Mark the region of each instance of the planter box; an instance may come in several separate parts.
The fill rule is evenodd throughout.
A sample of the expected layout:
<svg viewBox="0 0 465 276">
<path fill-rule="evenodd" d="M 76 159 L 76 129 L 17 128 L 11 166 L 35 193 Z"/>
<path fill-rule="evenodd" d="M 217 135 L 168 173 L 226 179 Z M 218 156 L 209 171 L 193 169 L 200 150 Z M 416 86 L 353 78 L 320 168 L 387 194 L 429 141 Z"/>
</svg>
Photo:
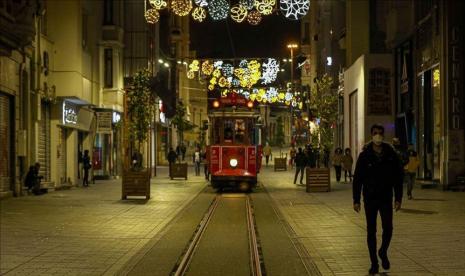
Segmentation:
<svg viewBox="0 0 465 276">
<path fill-rule="evenodd" d="M 328 168 L 306 168 L 306 192 L 330 192 L 331 189 L 330 184 L 330 169 Z"/>
<path fill-rule="evenodd" d="M 185 178 L 187 181 L 187 174 L 188 164 L 186 163 L 176 163 L 171 165 L 170 177 L 171 179 L 176 178 Z"/>
<path fill-rule="evenodd" d="M 137 171 L 127 170 L 123 171 L 122 184 L 122 199 L 127 199 L 127 196 L 145 196 L 148 200 L 150 197 L 150 171 L 146 169 L 146 170 Z"/>
<path fill-rule="evenodd" d="M 274 158 L 274 171 L 281 170 L 287 171 L 287 158 Z"/>
</svg>

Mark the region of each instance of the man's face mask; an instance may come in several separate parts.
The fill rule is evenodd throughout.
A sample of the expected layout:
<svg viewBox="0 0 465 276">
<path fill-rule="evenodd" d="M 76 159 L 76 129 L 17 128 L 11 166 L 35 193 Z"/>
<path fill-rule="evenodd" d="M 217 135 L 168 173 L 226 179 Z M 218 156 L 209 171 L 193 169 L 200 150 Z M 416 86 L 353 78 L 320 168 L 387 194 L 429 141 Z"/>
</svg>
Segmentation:
<svg viewBox="0 0 465 276">
<path fill-rule="evenodd" d="M 379 134 L 375 134 L 374 136 L 373 134 L 372 140 L 375 145 L 381 145 L 383 141 L 384 138 L 383 135 Z"/>
</svg>

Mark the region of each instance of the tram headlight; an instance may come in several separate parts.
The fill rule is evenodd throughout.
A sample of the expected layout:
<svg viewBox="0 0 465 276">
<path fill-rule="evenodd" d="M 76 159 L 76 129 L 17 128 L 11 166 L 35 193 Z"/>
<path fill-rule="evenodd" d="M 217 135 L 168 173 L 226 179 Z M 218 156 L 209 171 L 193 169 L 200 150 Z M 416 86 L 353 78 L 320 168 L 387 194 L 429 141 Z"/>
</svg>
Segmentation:
<svg viewBox="0 0 465 276">
<path fill-rule="evenodd" d="M 229 162 L 231 167 L 234 168 L 238 165 L 238 160 L 234 158 L 232 160 L 231 158 Z"/>
</svg>

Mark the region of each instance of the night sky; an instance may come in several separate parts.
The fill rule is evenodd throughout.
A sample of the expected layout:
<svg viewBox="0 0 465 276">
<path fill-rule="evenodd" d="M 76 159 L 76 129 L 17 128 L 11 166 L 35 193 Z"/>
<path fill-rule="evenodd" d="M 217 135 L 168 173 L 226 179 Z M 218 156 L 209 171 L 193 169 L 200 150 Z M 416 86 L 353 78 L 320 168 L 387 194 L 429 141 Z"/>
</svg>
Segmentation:
<svg viewBox="0 0 465 276">
<path fill-rule="evenodd" d="M 210 20 L 203 23 L 198 23 L 191 20 L 191 43 L 190 50 L 197 50 L 197 57 L 202 58 L 237 58 L 246 57 L 250 58 L 257 57 L 288 57 L 290 54 L 287 48 L 288 42 L 300 43 L 300 21 L 292 21 L 286 20 L 282 15 L 272 15 L 263 17 L 262 22 L 257 26 L 253 26 L 246 22 L 238 23 L 231 20 L 215 22 Z M 231 39 L 228 34 L 228 27 L 230 31 Z"/>
</svg>

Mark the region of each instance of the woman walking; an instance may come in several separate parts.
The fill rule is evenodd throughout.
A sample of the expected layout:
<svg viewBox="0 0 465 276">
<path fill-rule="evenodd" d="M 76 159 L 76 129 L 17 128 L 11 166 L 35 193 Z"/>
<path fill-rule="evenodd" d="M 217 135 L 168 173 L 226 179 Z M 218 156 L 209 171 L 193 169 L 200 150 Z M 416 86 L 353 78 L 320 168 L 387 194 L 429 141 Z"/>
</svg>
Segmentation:
<svg viewBox="0 0 465 276">
<path fill-rule="evenodd" d="M 349 181 L 352 181 L 352 174 L 351 172 L 353 164 L 353 159 L 351 155 L 351 151 L 350 148 L 346 148 L 344 154 L 342 162 L 342 166 L 344 170 L 344 178 L 346 183 L 347 181 L 347 176 L 349 176 Z"/>
<path fill-rule="evenodd" d="M 338 148 L 335 149 L 335 154 L 334 152 L 332 163 L 335 169 L 336 175 L 336 179 L 338 183 L 340 182 L 341 174 L 341 168 L 343 156 L 342 151 L 342 149 L 338 147 Z"/>
</svg>

